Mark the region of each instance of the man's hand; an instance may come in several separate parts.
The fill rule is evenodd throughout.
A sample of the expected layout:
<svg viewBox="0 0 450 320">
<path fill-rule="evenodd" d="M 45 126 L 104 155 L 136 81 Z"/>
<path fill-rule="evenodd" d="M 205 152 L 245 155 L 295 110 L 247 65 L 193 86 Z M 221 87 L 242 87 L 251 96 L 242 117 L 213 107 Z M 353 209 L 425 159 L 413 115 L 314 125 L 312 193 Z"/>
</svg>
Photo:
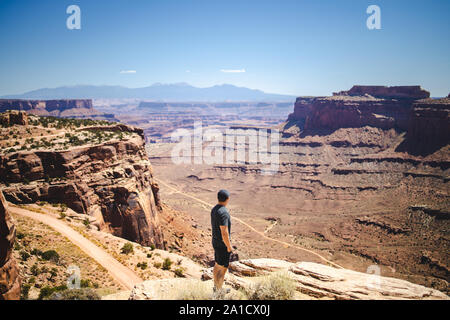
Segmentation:
<svg viewBox="0 0 450 320">
<path fill-rule="evenodd" d="M 233 252 L 232 251 L 232 247 L 231 246 L 227 247 L 228 254 L 229 253 Z"/>
</svg>

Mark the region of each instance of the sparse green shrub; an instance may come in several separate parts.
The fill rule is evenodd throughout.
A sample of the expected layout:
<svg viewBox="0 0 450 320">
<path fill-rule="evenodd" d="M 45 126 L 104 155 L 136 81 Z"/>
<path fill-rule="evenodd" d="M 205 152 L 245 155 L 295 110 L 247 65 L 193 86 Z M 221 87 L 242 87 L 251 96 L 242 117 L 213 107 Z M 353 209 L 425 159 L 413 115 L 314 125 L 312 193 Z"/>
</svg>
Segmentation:
<svg viewBox="0 0 450 320">
<path fill-rule="evenodd" d="M 59 260 L 59 254 L 54 250 L 49 250 L 42 253 L 42 258 L 45 260 L 50 261 L 50 260 L 54 262 L 58 262 Z"/>
<path fill-rule="evenodd" d="M 162 270 L 163 269 L 164 270 L 170 270 L 171 266 L 173 263 L 170 258 L 165 258 L 163 262 Z"/>
<path fill-rule="evenodd" d="M 17 232 L 16 236 L 18 240 L 19 238 L 20 240 L 24 238 L 25 236 L 25 234 L 21 232 Z"/>
<path fill-rule="evenodd" d="M 87 218 L 86 217 L 83 221 L 83 223 L 89 230 L 90 226 L 90 220 Z"/>
<path fill-rule="evenodd" d="M 57 270 L 56 268 L 52 268 L 50 271 L 50 276 L 49 280 L 53 280 L 53 278 L 57 276 Z"/>
<path fill-rule="evenodd" d="M 129 254 L 134 252 L 134 249 L 132 244 L 128 242 L 126 243 L 125 243 L 121 249 L 121 252 L 124 254 Z"/>
<path fill-rule="evenodd" d="M 30 256 L 31 255 L 27 252 L 22 250 L 22 251 L 19 252 L 20 256 L 21 256 L 21 260 L 26 261 L 27 261 Z"/>
<path fill-rule="evenodd" d="M 296 287 L 295 280 L 286 272 L 276 272 L 264 277 L 257 281 L 252 285 L 248 287 L 243 289 L 245 294 L 249 300 L 291 300 L 295 293 Z"/>
<path fill-rule="evenodd" d="M 48 300 L 99 300 L 102 298 L 92 289 L 88 288 L 84 288 L 82 289 L 68 289 L 61 291 L 57 291 L 51 294 L 48 298 Z"/>
<path fill-rule="evenodd" d="M 152 256 L 152 254 L 151 253 L 147 253 L 147 258 L 151 258 Z"/>
<path fill-rule="evenodd" d="M 38 300 L 42 300 L 52 295 L 53 293 L 61 291 L 67 290 L 67 286 L 65 285 L 66 284 L 55 287 L 53 287 L 45 286 L 41 288 L 38 298 Z"/>
<path fill-rule="evenodd" d="M 137 263 L 137 267 L 141 268 L 143 270 L 147 269 L 148 265 L 147 266 L 147 262 L 139 262 L 141 263 Z"/>
<path fill-rule="evenodd" d="M 80 282 L 80 287 L 82 288 L 86 288 L 91 287 L 91 281 L 88 279 L 81 279 Z"/>
<path fill-rule="evenodd" d="M 174 270 L 174 274 L 178 277 L 185 277 L 184 274 L 184 270 L 181 268 L 177 268 Z"/>
<path fill-rule="evenodd" d="M 152 265 L 156 268 L 161 268 L 161 264 L 162 265 L 160 262 L 156 262 Z"/>
<path fill-rule="evenodd" d="M 14 250 L 16 250 L 16 251 L 21 249 L 22 247 L 17 241 L 17 239 L 14 244 Z"/>
<path fill-rule="evenodd" d="M 36 248 L 35 248 L 33 249 L 32 249 L 30 253 L 33 255 L 37 256 L 41 256 L 43 252 L 40 250 Z"/>
<path fill-rule="evenodd" d="M 210 300 L 213 298 L 213 294 L 212 285 L 207 282 L 195 279 L 190 279 L 188 280 L 183 280 L 179 285 L 175 291 L 169 293 L 168 299 L 185 300 Z M 245 299 L 245 295 L 239 291 L 233 291 L 227 294 L 221 299 L 234 300 L 241 300 Z"/>
<path fill-rule="evenodd" d="M 30 269 L 30 273 L 31 271 L 32 275 L 37 276 L 39 273 L 39 269 L 37 264 L 33 264 L 31 268 Z"/>
<path fill-rule="evenodd" d="M 29 284 L 23 284 L 21 287 L 21 295 L 20 299 L 23 300 L 27 300 L 29 295 L 29 291 L 31 287 L 31 285 Z"/>
<path fill-rule="evenodd" d="M 156 249 L 154 248 L 156 248 L 154 244 L 150 244 L 150 248 L 152 251 Z"/>
</svg>

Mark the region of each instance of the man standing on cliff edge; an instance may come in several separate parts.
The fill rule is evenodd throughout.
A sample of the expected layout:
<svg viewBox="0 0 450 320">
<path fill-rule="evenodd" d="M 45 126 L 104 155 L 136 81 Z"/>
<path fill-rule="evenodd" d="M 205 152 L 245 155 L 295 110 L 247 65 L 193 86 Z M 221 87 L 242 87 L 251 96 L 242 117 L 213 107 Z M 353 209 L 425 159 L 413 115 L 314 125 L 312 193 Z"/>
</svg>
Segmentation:
<svg viewBox="0 0 450 320">
<path fill-rule="evenodd" d="M 220 190 L 218 193 L 218 203 L 211 211 L 212 245 L 214 249 L 215 264 L 213 273 L 214 277 L 214 294 L 216 298 L 222 296 L 230 291 L 229 289 L 225 290 L 222 289 L 224 278 L 228 268 L 232 247 L 230 241 L 231 220 L 230 215 L 226 207 L 228 203 L 230 195 L 227 190 Z"/>
</svg>

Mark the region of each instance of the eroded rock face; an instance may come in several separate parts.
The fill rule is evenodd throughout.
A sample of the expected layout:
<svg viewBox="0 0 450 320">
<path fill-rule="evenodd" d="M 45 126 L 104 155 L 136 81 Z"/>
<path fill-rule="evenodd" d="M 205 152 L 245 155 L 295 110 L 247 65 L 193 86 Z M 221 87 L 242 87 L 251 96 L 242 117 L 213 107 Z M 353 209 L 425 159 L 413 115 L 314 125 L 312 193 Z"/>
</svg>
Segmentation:
<svg viewBox="0 0 450 320">
<path fill-rule="evenodd" d="M 15 260 L 12 256 L 12 252 L 16 234 L 16 231 L 13 220 L 8 211 L 8 206 L 0 189 L 0 300 L 18 300 L 20 297 L 20 281 L 18 267 Z"/>
<path fill-rule="evenodd" d="M 429 93 L 418 86 L 385 87 L 381 86 L 354 86 L 350 90 L 337 93 L 330 97 L 299 97 L 295 103 L 294 112 L 290 114 L 288 120 L 297 124 L 307 134 L 313 134 L 325 131 L 329 132 L 342 128 L 359 128 L 368 126 L 385 130 L 394 129 L 401 131 L 407 131 L 407 141 L 397 151 L 406 151 L 415 155 L 427 155 L 450 143 L 450 98 L 436 99 L 429 99 Z"/>
<path fill-rule="evenodd" d="M 393 128 L 399 129 L 404 131 L 407 130 L 412 106 L 412 100 L 381 99 L 370 96 L 342 96 L 307 98 L 298 98 L 295 105 L 293 113 L 289 116 L 289 120 L 297 122 L 303 129 L 308 131 L 327 130 L 335 130 L 341 128 L 356 128 L 368 126 L 384 129 L 385 130 Z"/>
<path fill-rule="evenodd" d="M 11 112 L 1 114 L 0 117 L 0 124 L 5 125 L 3 126 L 22 125 L 28 125 L 28 116 L 26 112 L 22 111 L 9 111 Z"/>
<path fill-rule="evenodd" d="M 16 110 L 25 111 L 31 114 L 43 116 L 69 117 L 76 118 L 87 118 L 102 119 L 116 121 L 115 117 L 112 115 L 99 112 L 93 108 L 92 100 L 88 99 L 76 99 L 54 100 L 32 100 L 10 99 L 0 99 L 0 112 L 4 112 L 8 110 Z"/>
<path fill-rule="evenodd" d="M 137 134 L 122 140 L 117 139 L 95 145 L 74 147 L 64 151 L 24 151 L 0 156 L 0 181 L 9 186 L 4 189 L 5 198 L 14 203 L 34 203 L 38 201 L 46 201 L 56 203 L 64 203 L 78 213 L 86 214 L 95 217 L 99 223 L 101 229 L 112 232 L 113 234 L 144 245 L 154 244 L 158 248 L 164 248 L 163 236 L 158 219 L 159 211 L 157 207 L 160 206 L 158 192 L 159 188 L 153 179 L 152 169 L 145 150 L 142 130 L 122 125 L 116 127 L 106 126 L 102 129 L 110 131 L 129 131 Z"/>
<path fill-rule="evenodd" d="M 404 146 L 399 147 L 399 151 L 405 150 L 412 154 L 425 155 L 432 153 L 450 143 L 450 98 L 444 98 L 442 99 L 430 99 L 420 100 L 414 103 L 410 116 L 406 140 Z"/>
<path fill-rule="evenodd" d="M 93 109 L 92 104 L 92 100 L 88 99 L 48 100 L 31 100 L 9 99 L 0 99 L 0 112 L 4 112 L 8 110 L 18 110 L 27 111 L 34 114 L 39 114 L 43 115 L 45 112 L 52 113 L 53 111 L 62 112 L 69 109 Z"/>
<path fill-rule="evenodd" d="M 267 275 L 272 272 L 283 271 L 287 272 L 293 278 L 297 285 L 297 290 L 306 295 L 317 298 L 329 297 L 328 298 L 349 300 L 372 299 L 442 299 L 449 300 L 448 296 L 439 291 L 399 279 L 358 272 L 346 269 L 339 269 L 321 264 L 309 262 L 304 262 L 292 263 L 280 260 L 272 259 L 250 259 L 230 263 L 230 271 L 225 278 L 225 282 L 237 289 L 251 285 L 251 277 Z M 212 267 L 205 270 L 202 279 L 207 280 L 212 279 Z"/>
</svg>

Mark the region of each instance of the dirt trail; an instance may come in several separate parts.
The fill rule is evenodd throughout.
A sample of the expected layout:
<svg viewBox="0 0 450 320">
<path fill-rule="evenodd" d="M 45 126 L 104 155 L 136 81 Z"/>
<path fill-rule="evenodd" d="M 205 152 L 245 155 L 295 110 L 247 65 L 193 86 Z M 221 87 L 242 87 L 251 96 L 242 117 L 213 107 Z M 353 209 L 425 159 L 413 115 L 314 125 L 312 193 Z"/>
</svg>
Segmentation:
<svg viewBox="0 0 450 320">
<path fill-rule="evenodd" d="M 284 245 L 285 247 L 289 247 L 304 251 L 314 255 L 332 266 L 339 268 L 343 268 L 343 267 L 327 259 L 321 255 L 315 252 L 297 245 L 280 240 L 268 237 L 265 233 L 257 230 L 253 227 L 241 219 L 233 215 L 233 219 L 237 221 L 245 226 L 262 237 L 270 241 L 280 244 Z M 190 198 L 202 204 L 207 206 L 204 210 L 209 210 L 208 208 L 214 207 L 214 205 L 206 202 L 196 197 L 189 194 L 183 192 L 171 186 L 167 183 L 159 179 L 153 178 L 158 182 L 167 187 L 176 193 L 178 193 Z"/>
<path fill-rule="evenodd" d="M 124 288 L 130 290 L 137 284 L 144 281 L 131 270 L 119 262 L 109 254 L 97 246 L 60 220 L 49 215 L 34 212 L 24 209 L 15 207 L 10 205 L 9 208 L 11 212 L 16 214 L 36 220 L 49 226 L 69 239 L 73 243 L 107 270 L 115 280 L 119 282 Z"/>
</svg>

